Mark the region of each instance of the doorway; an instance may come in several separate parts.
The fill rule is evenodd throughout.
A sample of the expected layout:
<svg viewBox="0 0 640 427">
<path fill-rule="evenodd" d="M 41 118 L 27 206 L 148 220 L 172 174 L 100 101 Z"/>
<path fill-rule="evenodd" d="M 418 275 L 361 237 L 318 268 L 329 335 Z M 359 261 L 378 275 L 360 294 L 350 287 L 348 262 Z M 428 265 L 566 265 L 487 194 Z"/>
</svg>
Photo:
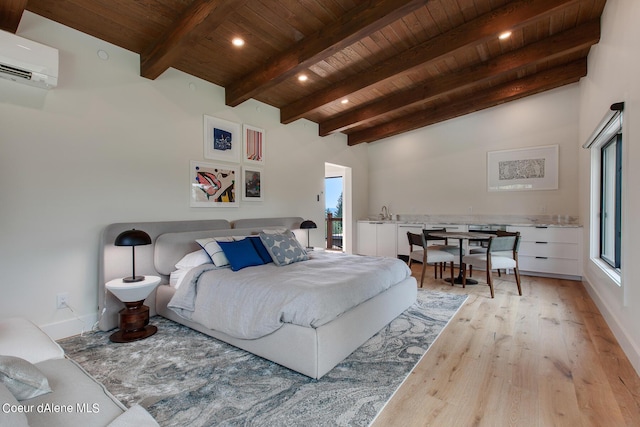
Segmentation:
<svg viewBox="0 0 640 427">
<path fill-rule="evenodd" d="M 327 249 L 351 253 L 351 192 L 351 168 L 339 165 L 329 163 L 325 163 L 325 228 L 326 232 L 325 237 L 325 246 Z"/>
</svg>

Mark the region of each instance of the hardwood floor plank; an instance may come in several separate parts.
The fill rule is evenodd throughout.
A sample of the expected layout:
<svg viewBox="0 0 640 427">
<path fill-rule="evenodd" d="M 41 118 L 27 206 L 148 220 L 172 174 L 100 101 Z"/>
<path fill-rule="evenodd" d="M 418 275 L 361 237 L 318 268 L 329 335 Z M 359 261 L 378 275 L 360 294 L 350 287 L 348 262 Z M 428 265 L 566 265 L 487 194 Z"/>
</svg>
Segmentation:
<svg viewBox="0 0 640 427">
<path fill-rule="evenodd" d="M 465 303 L 373 423 L 372 427 L 395 426 L 587 426 L 640 426 L 640 379 L 621 349 L 581 282 L 528 276 L 522 276 L 523 296 L 518 296 L 513 275 L 494 276 L 496 297 L 491 299 L 482 272 L 478 273 L 480 284 L 463 288 L 432 277 L 425 278 L 424 288 L 445 292 L 470 295 Z M 419 277 L 421 264 L 413 264 L 412 269 L 414 276 Z"/>
</svg>

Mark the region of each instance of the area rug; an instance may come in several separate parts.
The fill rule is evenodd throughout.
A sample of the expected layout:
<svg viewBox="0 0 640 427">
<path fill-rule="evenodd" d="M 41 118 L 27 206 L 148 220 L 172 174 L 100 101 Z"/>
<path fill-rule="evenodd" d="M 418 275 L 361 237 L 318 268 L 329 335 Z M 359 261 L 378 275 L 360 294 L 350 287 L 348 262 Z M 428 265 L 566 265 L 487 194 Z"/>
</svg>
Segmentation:
<svg viewBox="0 0 640 427">
<path fill-rule="evenodd" d="M 58 341 L 68 356 L 77 362 L 105 386 L 117 398 L 127 406 L 139 403 L 151 413 L 161 426 L 368 426 L 464 302 L 467 296 L 420 290 L 417 302 L 322 378 L 315 380 L 160 317 L 153 317 L 150 322 L 158 327 L 158 333 L 144 340 L 125 344 L 113 344 L 108 339 L 110 332 L 95 332 Z"/>
</svg>

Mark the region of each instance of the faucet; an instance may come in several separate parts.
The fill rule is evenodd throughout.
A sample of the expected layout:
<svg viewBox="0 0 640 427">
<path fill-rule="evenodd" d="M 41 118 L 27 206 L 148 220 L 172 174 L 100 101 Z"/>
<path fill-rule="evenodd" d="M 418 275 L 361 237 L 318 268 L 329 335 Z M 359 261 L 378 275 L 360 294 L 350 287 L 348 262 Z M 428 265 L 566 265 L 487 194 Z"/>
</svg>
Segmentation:
<svg viewBox="0 0 640 427">
<path fill-rule="evenodd" d="M 389 219 L 388 208 L 385 206 L 383 206 L 381 210 L 381 214 L 379 214 L 383 217 L 380 219 L 385 220 Z"/>
</svg>

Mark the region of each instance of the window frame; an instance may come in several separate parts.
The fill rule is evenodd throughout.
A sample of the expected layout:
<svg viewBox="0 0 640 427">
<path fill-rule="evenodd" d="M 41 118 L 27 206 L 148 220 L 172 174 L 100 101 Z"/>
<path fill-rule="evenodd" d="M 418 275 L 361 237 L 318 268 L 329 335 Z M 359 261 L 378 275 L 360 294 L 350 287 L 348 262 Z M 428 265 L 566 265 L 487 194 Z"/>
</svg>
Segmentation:
<svg viewBox="0 0 640 427">
<path fill-rule="evenodd" d="M 600 147 L 600 201 L 599 224 L 599 257 L 606 263 L 613 268 L 619 271 L 621 264 L 621 240 L 622 180 L 622 133 L 617 133 Z M 610 199 L 609 195 L 604 193 L 608 191 L 607 181 L 609 177 L 614 184 L 613 205 L 613 229 L 609 231 L 608 219 L 612 216 L 609 215 L 607 206 Z M 604 246 L 607 239 L 607 237 L 612 230 L 613 234 L 613 260 Z M 608 149 L 615 144 L 613 171 L 608 170 L 607 153 L 609 153 Z"/>
<path fill-rule="evenodd" d="M 622 272 L 624 260 L 624 243 L 621 239 L 621 230 L 624 218 L 622 195 L 625 193 L 624 171 L 623 134 L 623 118 L 624 102 L 619 102 L 611 105 L 610 110 L 606 114 L 582 147 L 590 151 L 590 204 L 589 259 L 593 266 L 610 278 L 618 287 L 622 287 Z M 619 226 L 620 246 L 616 252 L 620 261 L 619 267 L 614 267 L 601 256 L 601 249 L 602 235 L 601 228 L 602 220 L 601 216 L 602 206 L 602 181 L 603 177 L 602 162 L 602 148 L 614 139 L 620 142 L 619 158 L 617 162 L 620 181 L 616 182 L 616 191 L 619 191 L 617 200 L 620 204 L 618 211 L 620 216 L 617 222 Z M 615 259 L 612 264 L 616 266 Z"/>
</svg>

